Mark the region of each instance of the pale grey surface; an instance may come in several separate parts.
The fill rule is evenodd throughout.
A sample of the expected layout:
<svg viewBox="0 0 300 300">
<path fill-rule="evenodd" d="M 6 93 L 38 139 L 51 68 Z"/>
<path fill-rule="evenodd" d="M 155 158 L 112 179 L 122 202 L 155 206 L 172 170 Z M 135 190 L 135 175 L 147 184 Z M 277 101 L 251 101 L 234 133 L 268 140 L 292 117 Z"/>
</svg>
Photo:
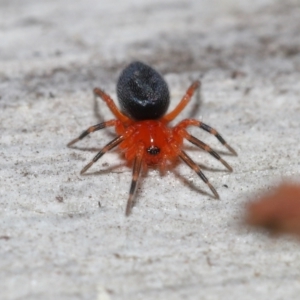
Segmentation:
<svg viewBox="0 0 300 300">
<path fill-rule="evenodd" d="M 266 234 L 240 227 L 244 204 L 255 194 L 269 188 L 284 177 L 299 178 L 300 168 L 300 120 L 300 1 L 207 1 L 109 1 L 43 1 L 31 0 L 17 1 L 1 0 L 0 5 L 0 131 L 0 283 L 1 299 L 279 299 L 300 299 L 300 243 L 289 238 L 272 239 Z M 238 152 L 239 157 L 223 156 L 234 167 L 231 175 L 215 160 L 201 151 L 189 150 L 196 161 L 213 169 L 204 171 L 221 195 L 221 201 L 216 201 L 206 193 L 207 189 L 198 177 L 182 164 L 162 178 L 157 171 L 150 171 L 142 181 L 137 196 L 138 202 L 129 218 L 123 217 L 131 178 L 131 171 L 116 152 L 107 155 L 91 169 L 92 176 L 80 176 L 79 171 L 96 153 L 66 148 L 66 143 L 90 125 L 99 122 L 93 110 L 92 87 L 101 86 L 115 99 L 115 84 L 119 73 L 126 64 L 137 59 L 145 61 L 163 73 L 170 86 L 174 107 L 193 79 L 202 78 L 202 105 L 200 110 L 193 110 L 195 99 L 177 120 L 193 115 L 218 129 Z M 77 146 L 99 148 L 113 138 L 112 130 L 98 132 Z M 212 136 L 193 128 L 192 133 L 223 152 L 222 147 Z M 108 119 L 112 115 L 99 99 L 101 118 Z"/>
</svg>

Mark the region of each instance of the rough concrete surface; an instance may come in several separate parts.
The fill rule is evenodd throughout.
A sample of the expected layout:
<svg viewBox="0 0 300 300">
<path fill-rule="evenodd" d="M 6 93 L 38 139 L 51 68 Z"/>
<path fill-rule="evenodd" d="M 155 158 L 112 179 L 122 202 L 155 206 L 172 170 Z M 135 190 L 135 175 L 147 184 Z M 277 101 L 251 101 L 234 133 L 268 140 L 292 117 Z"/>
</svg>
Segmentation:
<svg viewBox="0 0 300 300">
<path fill-rule="evenodd" d="M 289 237 L 273 238 L 266 232 L 257 232 L 242 225 L 245 204 L 262 191 L 270 189 L 283 178 L 298 181 L 300 173 L 300 3 L 296 0 L 249 0 L 141 1 L 120 1 L 0 0 L 0 270 L 0 299 L 157 299 L 300 299 L 300 242 Z M 96 108 L 91 90 L 98 85 L 116 99 L 116 80 L 123 67 L 133 60 L 141 60 L 151 65 L 166 77 L 172 96 L 171 108 L 176 105 L 193 79 L 201 78 L 202 85 L 199 108 L 196 96 L 176 121 L 193 116 L 215 127 L 238 152 L 238 157 L 230 155 L 214 137 L 196 128 L 189 130 L 196 136 L 217 149 L 234 169 L 233 173 L 227 172 L 222 165 L 208 154 L 186 144 L 187 150 L 200 165 L 221 196 L 220 201 L 215 200 L 203 182 L 185 165 L 179 164 L 162 177 L 157 170 L 150 170 L 140 181 L 136 204 L 130 217 L 126 218 L 124 214 L 132 172 L 117 151 L 107 154 L 84 177 L 78 174 L 100 148 L 114 137 L 113 129 L 103 130 L 78 143 L 78 149 L 69 149 L 65 145 L 88 127 L 112 116 L 100 99 Z"/>
</svg>

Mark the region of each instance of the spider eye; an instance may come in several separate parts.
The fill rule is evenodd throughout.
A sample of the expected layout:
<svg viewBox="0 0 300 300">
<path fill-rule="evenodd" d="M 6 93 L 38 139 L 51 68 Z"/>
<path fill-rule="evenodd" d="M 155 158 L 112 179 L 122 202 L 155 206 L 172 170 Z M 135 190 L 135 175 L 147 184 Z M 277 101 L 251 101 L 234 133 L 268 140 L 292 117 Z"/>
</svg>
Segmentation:
<svg viewBox="0 0 300 300">
<path fill-rule="evenodd" d="M 148 148 L 147 151 L 150 155 L 156 155 L 160 153 L 160 148 L 159 148 L 155 146 L 152 146 Z"/>
</svg>

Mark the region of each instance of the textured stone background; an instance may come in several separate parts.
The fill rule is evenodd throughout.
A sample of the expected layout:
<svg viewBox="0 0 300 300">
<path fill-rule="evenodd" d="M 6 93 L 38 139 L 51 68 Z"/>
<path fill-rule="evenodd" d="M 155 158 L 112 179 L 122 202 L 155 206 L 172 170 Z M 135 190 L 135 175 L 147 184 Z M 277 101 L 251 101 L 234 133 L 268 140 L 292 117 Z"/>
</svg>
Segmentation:
<svg viewBox="0 0 300 300">
<path fill-rule="evenodd" d="M 218 1 L 214 0 L 176 1 L 98 1 L 94 0 L 74 1 L 0 0 L 0 257 L 0 283 L 1 299 L 216 299 L 298 299 L 300 291 L 300 242 L 287 237 L 279 239 L 271 238 L 266 232 L 258 232 L 241 226 L 245 203 L 258 193 L 273 186 L 284 177 L 299 181 L 300 165 L 300 100 L 300 3 L 296 0 Z M 240 155 L 231 157 L 213 137 L 197 129 L 191 129 L 192 133 L 219 150 L 234 169 L 232 175 L 207 154 L 192 147 L 188 151 L 201 166 L 221 196 L 221 201 L 214 200 L 204 184 L 188 167 L 181 164 L 162 178 L 156 170 L 151 170 L 141 181 L 133 214 L 128 218 L 123 217 L 131 178 L 131 171 L 116 151 L 108 154 L 91 169 L 90 175 L 79 176 L 80 170 L 113 135 L 113 130 L 99 131 L 77 145 L 83 150 L 68 149 L 65 144 L 90 125 L 112 116 L 100 99 L 98 111 L 94 109 L 92 87 L 102 87 L 116 99 L 115 86 L 119 73 L 126 64 L 137 59 L 152 65 L 164 75 L 169 84 L 172 96 L 172 108 L 179 101 L 191 81 L 200 77 L 202 81 L 201 106 L 197 108 L 195 99 L 176 121 L 193 115 L 218 129 Z"/>
</svg>

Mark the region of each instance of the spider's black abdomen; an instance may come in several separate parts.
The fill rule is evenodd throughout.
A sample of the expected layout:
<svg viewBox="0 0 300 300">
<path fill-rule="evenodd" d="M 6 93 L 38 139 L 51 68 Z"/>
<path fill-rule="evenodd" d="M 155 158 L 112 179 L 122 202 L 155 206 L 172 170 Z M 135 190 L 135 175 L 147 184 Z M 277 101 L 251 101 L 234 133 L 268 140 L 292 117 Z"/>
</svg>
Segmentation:
<svg viewBox="0 0 300 300">
<path fill-rule="evenodd" d="M 169 92 L 167 84 L 160 74 L 150 67 L 140 62 L 133 62 L 122 71 L 117 84 L 117 95 L 122 111 L 128 116 L 135 120 L 148 120 L 161 118 L 167 111 L 169 104 Z"/>
</svg>

